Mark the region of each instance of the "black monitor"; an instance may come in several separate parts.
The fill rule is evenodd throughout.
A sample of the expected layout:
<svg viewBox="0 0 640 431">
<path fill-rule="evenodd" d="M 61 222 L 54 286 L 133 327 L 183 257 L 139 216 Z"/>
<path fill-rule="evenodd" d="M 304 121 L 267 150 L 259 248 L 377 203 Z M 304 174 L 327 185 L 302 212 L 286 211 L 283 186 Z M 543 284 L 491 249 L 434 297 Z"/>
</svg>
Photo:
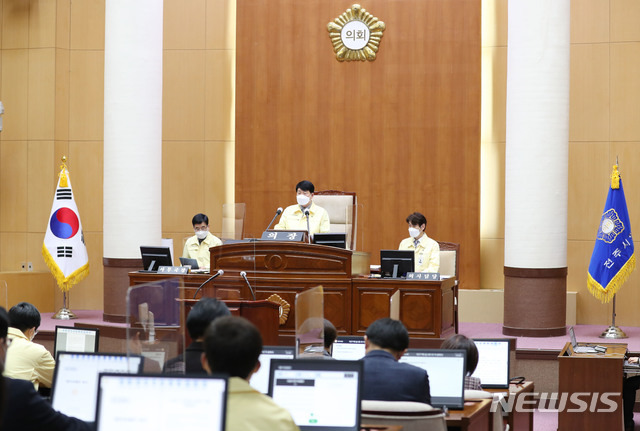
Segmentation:
<svg viewBox="0 0 640 431">
<path fill-rule="evenodd" d="M 140 248 L 143 265 L 144 270 L 149 271 L 156 272 L 160 266 L 173 266 L 170 247 L 164 247 L 140 246 Z"/>
<path fill-rule="evenodd" d="M 313 244 L 331 246 L 344 249 L 346 248 L 346 233 L 317 233 L 313 235 Z"/>
<path fill-rule="evenodd" d="M 380 250 L 381 272 L 383 278 L 396 278 L 405 277 L 408 272 L 414 272 L 414 264 L 415 256 L 413 250 Z"/>
</svg>

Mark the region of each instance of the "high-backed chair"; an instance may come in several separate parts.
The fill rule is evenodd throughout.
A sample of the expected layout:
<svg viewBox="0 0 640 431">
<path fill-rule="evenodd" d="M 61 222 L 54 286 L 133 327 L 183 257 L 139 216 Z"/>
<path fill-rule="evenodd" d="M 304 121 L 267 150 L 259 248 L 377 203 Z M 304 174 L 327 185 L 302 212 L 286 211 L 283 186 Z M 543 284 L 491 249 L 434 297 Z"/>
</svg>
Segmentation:
<svg viewBox="0 0 640 431">
<path fill-rule="evenodd" d="M 403 431 L 446 431 L 447 428 L 445 416 L 442 410 L 434 408 L 427 404 L 407 401 L 383 401 L 363 400 L 361 406 L 361 423 L 367 425 L 401 425 Z"/>
<path fill-rule="evenodd" d="M 333 190 L 326 190 L 322 191 L 315 191 L 313 199 L 314 203 L 323 208 L 328 212 L 330 220 L 330 233 L 345 233 L 347 246 L 351 250 L 355 250 L 356 246 L 357 226 L 357 196 L 355 192 L 348 192 Z"/>
<path fill-rule="evenodd" d="M 439 274 L 444 275 L 455 276 L 456 280 L 454 288 L 454 323 L 455 333 L 458 333 L 458 300 L 459 278 L 459 261 L 460 245 L 456 243 L 438 241 L 440 249 L 440 265 Z"/>
<path fill-rule="evenodd" d="M 491 414 L 491 431 L 508 431 L 509 425 L 504 425 L 501 405 L 501 401 L 505 396 L 501 393 L 495 393 L 479 390 L 473 390 L 465 389 L 464 394 L 465 400 L 492 399 Z"/>
</svg>

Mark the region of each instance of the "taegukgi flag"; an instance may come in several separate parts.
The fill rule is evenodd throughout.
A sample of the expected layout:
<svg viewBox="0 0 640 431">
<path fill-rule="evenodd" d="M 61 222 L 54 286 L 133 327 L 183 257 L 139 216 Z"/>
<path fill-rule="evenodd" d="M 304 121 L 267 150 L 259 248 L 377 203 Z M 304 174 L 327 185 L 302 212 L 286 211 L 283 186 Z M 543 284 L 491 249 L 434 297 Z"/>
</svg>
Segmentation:
<svg viewBox="0 0 640 431">
<path fill-rule="evenodd" d="M 598 230 L 597 236 L 588 271 L 588 289 L 595 297 L 603 302 L 609 302 L 627 279 L 636 266 L 633 241 L 626 202 L 621 179 L 618 170 L 618 165 L 614 165 L 611 177 L 611 184 Z"/>
<path fill-rule="evenodd" d="M 43 257 L 55 278 L 61 290 L 65 292 L 88 275 L 89 269 L 88 256 L 79 214 L 74 198 L 67 168 L 63 157 L 63 162 L 60 173 L 42 250 Z"/>
</svg>

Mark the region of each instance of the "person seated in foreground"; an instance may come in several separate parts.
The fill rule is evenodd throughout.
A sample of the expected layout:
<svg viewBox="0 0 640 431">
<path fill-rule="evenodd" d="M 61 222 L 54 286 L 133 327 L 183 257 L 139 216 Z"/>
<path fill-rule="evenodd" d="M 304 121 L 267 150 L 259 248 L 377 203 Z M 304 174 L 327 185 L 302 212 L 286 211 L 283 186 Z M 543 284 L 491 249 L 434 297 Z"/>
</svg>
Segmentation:
<svg viewBox="0 0 640 431">
<path fill-rule="evenodd" d="M 366 353 L 363 359 L 364 365 L 363 394 L 362 399 L 367 400 L 394 401 L 413 401 L 429 404 L 430 400 L 429 376 L 425 370 L 409 364 L 397 362 L 406 351 L 409 344 L 409 334 L 402 322 L 388 318 L 383 318 L 375 321 L 367 328 L 365 335 L 365 349 Z"/>
<path fill-rule="evenodd" d="M 222 373 L 230 375 L 228 390 L 226 425 L 226 430 L 230 431 L 241 430 L 245 431 L 274 430 L 286 431 L 299 429 L 288 411 L 278 405 L 269 397 L 252 388 L 249 384 L 250 377 L 260 368 L 259 356 L 262 350 L 262 338 L 257 328 L 250 322 L 242 317 L 226 316 L 218 319 L 211 323 L 204 335 L 204 346 L 205 352 L 202 356 L 202 366 L 209 373 Z"/>
<path fill-rule="evenodd" d="M 210 253 L 209 248 L 222 245 L 222 241 L 218 238 L 209 232 L 209 218 L 205 214 L 199 213 L 192 218 L 192 223 L 195 235 L 187 240 L 184 247 L 182 257 L 186 258 L 197 259 L 199 268 L 210 268 Z"/>
<path fill-rule="evenodd" d="M 623 403 L 623 414 L 625 431 L 634 431 L 635 425 L 633 418 L 633 412 L 636 399 L 636 392 L 640 387 L 640 375 L 636 375 L 623 379 L 623 389 L 622 393 Z M 640 358 L 636 356 L 632 356 L 627 359 L 629 364 L 639 364 Z"/>
<path fill-rule="evenodd" d="M 466 350 L 466 373 L 464 383 L 464 388 L 472 390 L 482 390 L 480 377 L 471 377 L 476 368 L 479 360 L 479 355 L 477 347 L 474 342 L 474 341 L 461 334 L 457 334 L 443 341 L 440 347 L 442 349 L 451 349 Z"/>
<path fill-rule="evenodd" d="M 315 189 L 314 185 L 310 181 L 304 180 L 295 185 L 297 204 L 289 206 L 283 212 L 278 223 L 274 227 L 274 229 L 281 230 L 299 230 L 307 231 L 307 218 L 304 212 L 309 211 L 309 236 L 318 233 L 328 233 L 330 225 L 329 215 L 325 209 L 313 203 L 313 197 Z"/>
<path fill-rule="evenodd" d="M 415 250 L 415 272 L 424 272 L 435 273 L 439 272 L 440 262 L 439 246 L 438 242 L 428 237 L 425 232 L 427 224 L 426 216 L 418 212 L 414 212 L 406 218 L 410 237 L 401 241 L 398 248 L 400 250 Z"/>
<path fill-rule="evenodd" d="M 325 318 L 324 321 L 324 347 L 323 356 L 328 359 L 332 359 L 331 352 L 331 348 L 337 337 L 337 331 L 335 327 L 329 320 Z"/>
<path fill-rule="evenodd" d="M 204 334 L 209 324 L 217 318 L 230 315 L 230 312 L 225 303 L 214 298 L 204 297 L 199 300 L 192 308 L 189 313 L 186 320 L 186 326 L 192 341 L 186 348 L 184 353 L 174 358 L 168 360 L 163 367 L 163 373 L 178 374 L 190 373 L 201 374 L 206 374 L 201 362 L 201 358 L 204 351 L 203 340 Z"/>
<path fill-rule="evenodd" d="M 5 376 L 30 381 L 37 391 L 41 385 L 49 389 L 52 384 L 55 362 L 50 352 L 43 346 L 32 341 L 36 334 L 41 322 L 41 315 L 35 306 L 26 302 L 21 302 L 12 307 L 9 311 L 10 326 L 8 330 L 8 338 L 12 341 L 7 353 L 4 371 Z"/>
<path fill-rule="evenodd" d="M 7 336 L 9 328 L 9 318 L 5 309 L 0 306 L 0 430 L 40 431 L 44 430 L 51 431 L 88 431 L 94 429 L 92 425 L 75 418 L 69 417 L 53 409 L 50 403 L 37 393 L 32 383 L 25 380 L 11 378 L 2 375 L 2 369 L 5 363 L 5 359 L 9 346 L 14 342 Z"/>
</svg>

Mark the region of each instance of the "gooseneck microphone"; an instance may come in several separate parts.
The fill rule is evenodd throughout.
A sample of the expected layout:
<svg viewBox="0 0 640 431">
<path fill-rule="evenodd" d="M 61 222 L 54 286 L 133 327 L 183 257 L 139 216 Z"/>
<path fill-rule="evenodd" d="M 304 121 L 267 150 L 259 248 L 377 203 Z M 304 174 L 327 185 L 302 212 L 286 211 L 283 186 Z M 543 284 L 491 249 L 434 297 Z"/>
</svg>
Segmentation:
<svg viewBox="0 0 640 431">
<path fill-rule="evenodd" d="M 282 207 L 278 207 L 276 212 L 271 221 L 265 230 L 269 230 L 272 225 L 277 217 L 283 212 L 283 208 Z"/>
<path fill-rule="evenodd" d="M 239 275 L 243 278 L 247 285 L 249 289 L 253 299 L 255 302 L 256 298 L 255 293 L 247 278 L 247 275 L 245 271 L 241 271 Z"/>
<path fill-rule="evenodd" d="M 306 217 L 307 228 L 308 236 L 308 243 L 311 244 L 311 239 L 310 224 L 309 215 L 309 211 L 308 209 L 304 211 L 304 213 Z"/>
<path fill-rule="evenodd" d="M 200 290 L 208 283 L 217 277 L 223 275 L 224 273 L 225 272 L 221 269 L 219 270 L 218 270 L 216 274 L 215 274 L 209 278 L 203 283 L 199 286 L 195 293 L 193 297 L 193 299 L 195 299 Z"/>
</svg>

